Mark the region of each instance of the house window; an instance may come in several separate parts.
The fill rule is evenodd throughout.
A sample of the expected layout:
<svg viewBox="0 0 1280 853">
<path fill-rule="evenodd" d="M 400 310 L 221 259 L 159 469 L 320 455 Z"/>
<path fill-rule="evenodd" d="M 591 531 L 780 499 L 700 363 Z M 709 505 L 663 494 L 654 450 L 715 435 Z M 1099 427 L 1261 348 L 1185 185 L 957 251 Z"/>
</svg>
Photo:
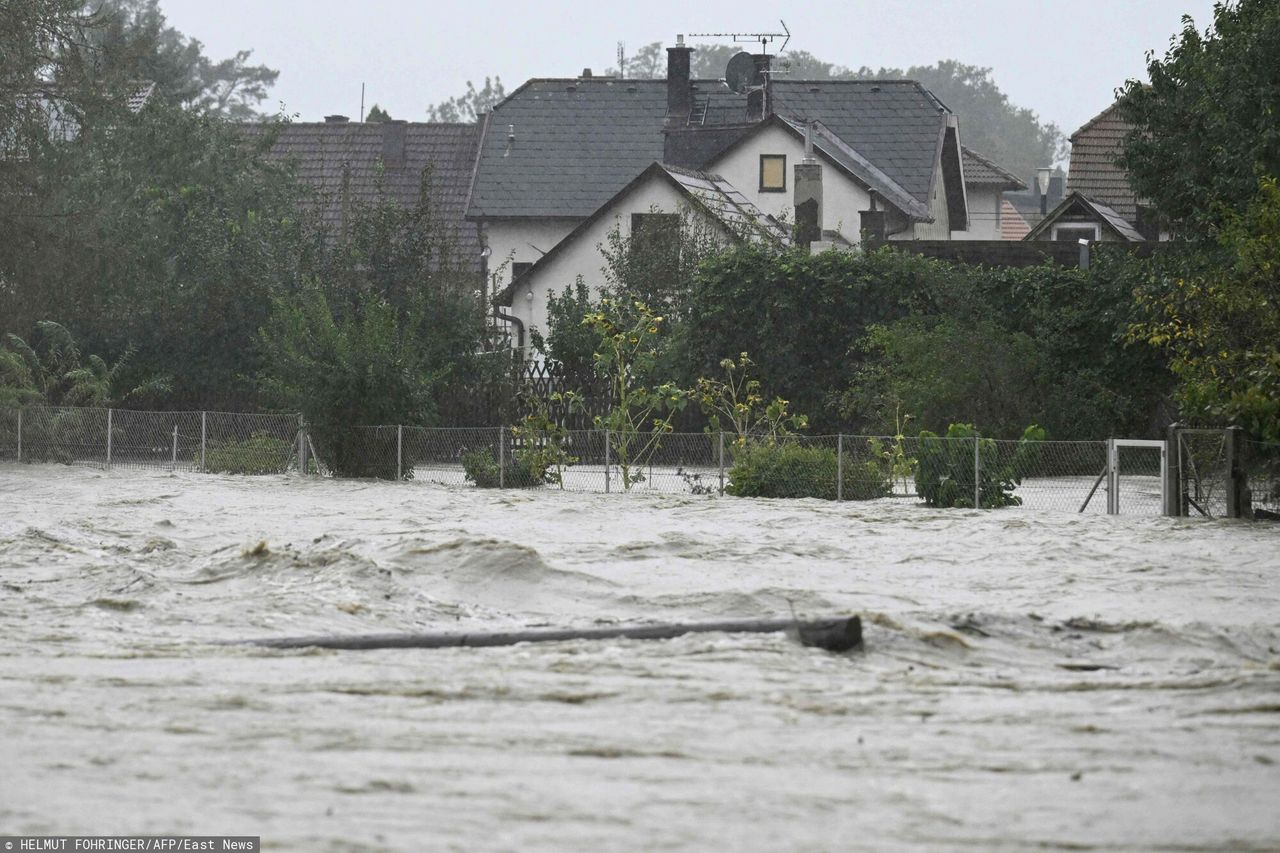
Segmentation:
<svg viewBox="0 0 1280 853">
<path fill-rule="evenodd" d="M 760 159 L 760 175 L 759 188 L 760 192 L 786 192 L 786 155 L 777 155 L 761 154 Z"/>
<path fill-rule="evenodd" d="M 1053 241 L 1075 242 L 1081 239 L 1096 241 L 1100 239 L 1099 227 L 1095 224 L 1074 224 L 1072 225 L 1055 225 L 1052 230 L 1052 237 Z"/>
</svg>

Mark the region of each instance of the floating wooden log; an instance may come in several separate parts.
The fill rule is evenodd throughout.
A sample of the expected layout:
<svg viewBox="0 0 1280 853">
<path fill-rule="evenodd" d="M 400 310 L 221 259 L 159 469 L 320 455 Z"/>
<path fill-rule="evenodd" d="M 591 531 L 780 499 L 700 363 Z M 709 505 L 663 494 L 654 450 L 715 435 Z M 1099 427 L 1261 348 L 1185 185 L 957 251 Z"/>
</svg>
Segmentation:
<svg viewBox="0 0 1280 853">
<path fill-rule="evenodd" d="M 856 616 L 809 620 L 781 619 L 760 619 L 697 623 L 619 626 L 598 628 L 534 629 L 488 632 L 435 632 L 431 633 L 301 637 L 249 640 L 244 643 L 278 649 L 323 648 L 346 650 L 365 650 L 399 648 L 437 648 L 506 646 L 521 643 L 541 643 L 574 640 L 602 640 L 618 638 L 640 640 L 669 639 L 693 633 L 787 633 L 804 645 L 839 652 L 847 651 L 862 646 L 862 629 L 860 617 Z"/>
</svg>

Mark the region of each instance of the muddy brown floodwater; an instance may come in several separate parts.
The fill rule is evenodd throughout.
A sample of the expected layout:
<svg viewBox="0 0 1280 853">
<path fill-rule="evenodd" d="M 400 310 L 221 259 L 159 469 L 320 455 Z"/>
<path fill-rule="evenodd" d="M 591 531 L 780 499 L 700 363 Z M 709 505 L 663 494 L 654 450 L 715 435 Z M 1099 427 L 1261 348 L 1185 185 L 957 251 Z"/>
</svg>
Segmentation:
<svg viewBox="0 0 1280 853">
<path fill-rule="evenodd" d="M 931 510 L 905 500 L 842 504 L 687 496 L 501 492 L 411 484 L 184 475 L 5 464 L 0 484 L 0 832 L 35 834 L 257 834 L 271 850 L 674 849 L 1280 849 L 1280 525 L 1006 510 Z M 279 636 L 789 615 L 858 612 L 865 618 L 866 651 L 833 655 L 772 635 L 696 635 L 665 642 L 571 642 L 489 649 L 282 652 L 218 642 Z"/>
</svg>

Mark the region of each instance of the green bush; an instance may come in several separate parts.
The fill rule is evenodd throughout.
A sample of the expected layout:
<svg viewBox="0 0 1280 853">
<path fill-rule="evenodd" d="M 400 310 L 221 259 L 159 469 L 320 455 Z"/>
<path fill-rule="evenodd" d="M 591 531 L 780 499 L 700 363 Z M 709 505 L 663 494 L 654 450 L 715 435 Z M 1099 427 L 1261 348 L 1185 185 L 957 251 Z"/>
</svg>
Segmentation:
<svg viewBox="0 0 1280 853">
<path fill-rule="evenodd" d="M 796 442 L 754 443 L 734 450 L 734 462 L 725 491 L 731 495 L 743 497 L 795 498 L 809 497 L 835 501 L 837 497 L 838 463 L 836 451 L 829 448 L 805 446 Z M 842 497 L 847 500 L 865 500 L 888 496 L 891 484 L 876 461 L 858 462 L 847 458 L 844 466 Z"/>
<path fill-rule="evenodd" d="M 205 452 L 205 467 L 208 472 L 247 475 L 279 474 L 286 470 L 292 453 L 292 443 L 266 433 L 255 433 L 244 441 L 213 442 Z"/>
<path fill-rule="evenodd" d="M 979 460 L 978 504 L 982 509 L 1021 505 L 1022 499 L 1013 493 L 1021 482 L 1022 472 L 1032 467 L 1037 460 L 1046 431 L 1034 424 L 1026 429 L 1011 459 L 1000 459 L 998 446 L 994 440 L 981 438 L 971 424 L 951 424 L 944 438 L 926 430 L 921 432 L 921 444 L 916 462 L 915 481 L 917 491 L 929 507 L 974 507 L 975 439 Z"/>
<path fill-rule="evenodd" d="M 525 458 L 507 459 L 501 469 L 489 448 L 465 454 L 461 458 L 466 480 L 474 483 L 481 488 L 530 488 L 539 486 L 555 481 L 546 464 L 540 458 L 536 462 Z"/>
</svg>

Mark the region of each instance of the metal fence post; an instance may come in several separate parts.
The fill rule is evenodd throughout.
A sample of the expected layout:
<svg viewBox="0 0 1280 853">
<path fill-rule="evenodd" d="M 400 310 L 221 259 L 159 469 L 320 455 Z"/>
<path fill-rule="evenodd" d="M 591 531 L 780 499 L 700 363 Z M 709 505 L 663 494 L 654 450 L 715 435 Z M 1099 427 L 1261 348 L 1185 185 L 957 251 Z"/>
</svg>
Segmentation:
<svg viewBox="0 0 1280 853">
<path fill-rule="evenodd" d="M 112 437 L 113 415 L 112 409 L 107 408 L 107 425 L 106 448 L 106 467 L 111 468 L 112 450 Z"/>
<path fill-rule="evenodd" d="M 1118 449 L 1115 443 L 1115 439 L 1107 439 L 1107 481 L 1108 485 L 1107 508 L 1107 513 L 1113 515 L 1119 514 L 1118 473 Z"/>
<path fill-rule="evenodd" d="M 1178 422 L 1169 426 L 1166 433 L 1166 454 L 1168 462 L 1166 469 L 1166 478 L 1163 486 L 1165 493 L 1165 501 L 1164 514 L 1173 517 L 1187 515 L 1183 498 L 1181 446 Z"/>
<path fill-rule="evenodd" d="M 610 470 L 610 431 L 606 428 L 604 431 L 604 457 L 605 479 L 605 493 L 611 492 Z"/>
<path fill-rule="evenodd" d="M 398 482 L 402 479 L 402 425 L 397 425 L 397 441 L 396 464 L 396 478 Z"/>
<path fill-rule="evenodd" d="M 503 427 L 498 427 L 498 438 L 499 488 L 505 488 L 505 435 Z"/>
<path fill-rule="evenodd" d="M 170 469 L 171 473 L 176 470 L 176 466 L 178 439 L 178 428 L 175 423 L 172 433 L 172 444 Z"/>
<path fill-rule="evenodd" d="M 724 431 L 719 431 L 718 454 L 719 478 L 719 493 L 723 496 L 725 488 L 724 442 Z"/>
<path fill-rule="evenodd" d="M 1226 516 L 1230 518 L 1249 517 L 1248 499 L 1246 495 L 1247 487 L 1247 475 L 1242 455 L 1244 444 L 1242 440 L 1243 430 L 1238 426 L 1232 426 L 1225 429 L 1224 445 L 1225 457 L 1227 465 Z"/>
<path fill-rule="evenodd" d="M 974 441 L 974 509 L 981 509 L 981 473 L 980 450 L 980 434 L 975 432 Z"/>
<path fill-rule="evenodd" d="M 17 462 L 21 463 L 22 457 L 22 438 L 23 416 L 23 411 L 20 407 L 17 411 Z"/>
<path fill-rule="evenodd" d="M 843 434 L 838 434 L 837 439 L 837 470 L 836 499 L 838 502 L 843 500 Z"/>
<path fill-rule="evenodd" d="M 206 468 L 206 447 L 207 425 L 207 412 L 201 411 L 201 433 L 200 456 L 200 469 L 203 473 Z"/>
<path fill-rule="evenodd" d="M 305 428 L 305 422 L 303 414 L 299 412 L 298 421 L 298 441 L 299 447 L 298 451 L 299 469 L 299 474 L 305 476 L 307 472 L 307 458 L 306 454 L 307 444 L 307 438 Z"/>
</svg>

